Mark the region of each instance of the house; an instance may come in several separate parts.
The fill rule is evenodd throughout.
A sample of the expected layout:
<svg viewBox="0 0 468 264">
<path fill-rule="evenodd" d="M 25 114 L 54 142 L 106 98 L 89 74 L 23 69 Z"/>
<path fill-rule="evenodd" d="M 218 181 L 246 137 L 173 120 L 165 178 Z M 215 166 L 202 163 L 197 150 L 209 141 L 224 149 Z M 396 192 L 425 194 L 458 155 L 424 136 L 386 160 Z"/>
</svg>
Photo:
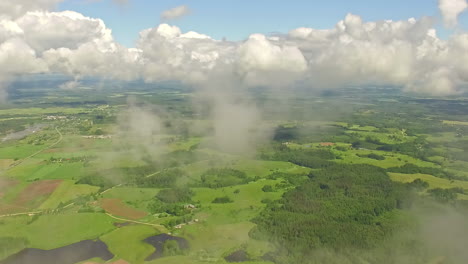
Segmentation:
<svg viewBox="0 0 468 264">
<path fill-rule="evenodd" d="M 187 204 L 189 205 L 185 205 L 184 208 L 187 209 L 196 209 L 196 206 L 192 204 Z"/>
</svg>

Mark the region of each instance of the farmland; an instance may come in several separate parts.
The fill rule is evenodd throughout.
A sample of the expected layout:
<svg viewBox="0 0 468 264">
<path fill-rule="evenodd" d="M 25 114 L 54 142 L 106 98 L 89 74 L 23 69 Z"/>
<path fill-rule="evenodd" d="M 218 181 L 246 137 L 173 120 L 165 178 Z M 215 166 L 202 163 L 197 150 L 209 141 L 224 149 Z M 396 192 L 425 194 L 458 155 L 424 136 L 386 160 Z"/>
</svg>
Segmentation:
<svg viewBox="0 0 468 264">
<path fill-rule="evenodd" d="M 133 94 L 110 90 L 96 92 L 95 100 L 75 104 L 68 91 L 51 89 L 44 95 L 26 97 L 27 101 L 18 101 L 0 109 L 0 120 L 16 120 L 3 123 L 0 132 L 2 138 L 40 123 L 41 129 L 0 143 L 0 247 L 0 261 L 27 248 L 47 250 L 57 249 L 83 241 L 102 241 L 113 256 L 109 262 L 96 258 L 87 261 L 95 263 L 226 263 L 230 256 L 246 258 L 244 263 L 302 263 L 303 259 L 296 253 L 306 250 L 329 250 L 341 247 L 362 249 L 388 241 L 398 225 L 405 226 L 411 220 L 409 209 L 402 205 L 409 199 L 442 202 L 448 206 L 465 208 L 468 192 L 467 127 L 463 116 L 431 111 L 428 103 L 411 98 L 400 98 L 394 89 L 382 94 L 362 95 L 360 90 L 350 90 L 331 96 L 298 96 L 285 104 L 302 106 L 291 113 L 280 113 L 268 107 L 262 110 L 265 119 L 262 124 L 271 130 L 262 139 L 251 144 L 255 151 L 242 152 L 226 150 L 215 144 L 217 136 L 209 115 L 195 111 L 186 97 L 191 93 L 183 88 L 144 88 Z M 165 240 L 161 259 L 147 260 L 156 248 L 143 240 L 163 234 L 186 240 L 190 248 L 183 248 L 174 240 Z M 59 106 L 54 93 L 67 97 L 70 107 Z M 266 99 L 262 91 L 252 91 L 252 96 L 260 101 Z M 126 97 L 137 98 L 143 107 L 127 103 Z M 421 258 L 431 261 L 438 257 L 428 253 Z M 363 234 L 353 245 L 352 238 L 358 233 Z M 424 114 L 412 116 L 413 107 Z M 381 101 L 383 96 L 394 98 L 392 102 Z M 137 122 L 142 116 L 147 118 L 144 124 Z M 133 113 L 138 113 L 138 118 L 131 119 Z M 339 233 L 344 225 L 348 230 Z M 375 253 L 383 249 L 375 246 Z M 353 219 L 343 224 L 342 219 Z M 322 261 L 328 262 L 324 253 Z"/>
</svg>

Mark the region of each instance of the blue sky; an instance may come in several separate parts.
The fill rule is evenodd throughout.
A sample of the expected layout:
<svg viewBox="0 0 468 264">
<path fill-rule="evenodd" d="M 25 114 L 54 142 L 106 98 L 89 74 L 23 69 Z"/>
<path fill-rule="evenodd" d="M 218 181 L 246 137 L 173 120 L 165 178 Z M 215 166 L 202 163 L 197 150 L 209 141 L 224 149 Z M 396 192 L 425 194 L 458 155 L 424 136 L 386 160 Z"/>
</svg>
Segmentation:
<svg viewBox="0 0 468 264">
<path fill-rule="evenodd" d="M 140 31 L 147 28 L 154 27 L 161 23 L 160 14 L 165 10 L 181 5 L 188 5 L 193 12 L 188 16 L 169 22 L 180 27 L 184 32 L 191 30 L 206 34 L 218 39 L 225 37 L 230 40 L 242 40 L 252 33 L 286 32 L 297 27 L 331 28 L 348 13 L 360 15 L 367 21 L 373 21 L 387 19 L 397 20 L 406 19 L 411 17 L 432 16 L 440 20 L 440 16 L 437 6 L 437 0 L 329 0 L 325 1 L 305 0 L 190 0 L 183 1 L 177 0 L 130 0 L 126 6 L 119 6 L 112 4 L 112 0 L 67 0 L 59 6 L 59 10 L 72 10 L 82 13 L 87 16 L 103 19 L 108 27 L 112 29 L 115 40 L 128 47 L 132 47 Z M 460 17 L 461 28 L 468 24 L 468 18 L 466 14 Z M 442 36 L 449 34 L 441 26 L 437 26 Z"/>
</svg>

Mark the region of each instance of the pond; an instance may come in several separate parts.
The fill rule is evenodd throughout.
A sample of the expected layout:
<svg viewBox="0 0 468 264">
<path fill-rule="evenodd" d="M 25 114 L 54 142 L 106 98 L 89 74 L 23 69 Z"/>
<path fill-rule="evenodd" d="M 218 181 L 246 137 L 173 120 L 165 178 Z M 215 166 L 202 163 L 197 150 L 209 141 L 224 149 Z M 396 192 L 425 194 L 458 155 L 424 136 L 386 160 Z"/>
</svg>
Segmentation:
<svg viewBox="0 0 468 264">
<path fill-rule="evenodd" d="M 243 262 L 250 261 L 250 259 L 246 251 L 242 250 L 238 250 L 225 257 L 225 259 L 226 261 L 231 263 L 234 262 Z"/>
<path fill-rule="evenodd" d="M 147 256 L 146 261 L 150 261 L 164 256 L 164 243 L 167 241 L 173 240 L 177 242 L 180 249 L 183 250 L 188 249 L 189 247 L 188 241 L 186 239 L 169 235 L 167 234 L 161 234 L 159 235 L 153 236 L 145 239 L 144 242 L 145 242 L 151 245 L 156 248 L 155 252 L 148 257 Z"/>
<path fill-rule="evenodd" d="M 94 258 L 100 258 L 106 261 L 112 259 L 114 256 L 108 249 L 107 245 L 101 241 L 86 240 L 80 242 L 55 249 L 50 250 L 32 249 L 25 249 L 16 254 L 15 254 L 0 262 L 0 264 L 69 264 L 73 264 Z"/>
</svg>

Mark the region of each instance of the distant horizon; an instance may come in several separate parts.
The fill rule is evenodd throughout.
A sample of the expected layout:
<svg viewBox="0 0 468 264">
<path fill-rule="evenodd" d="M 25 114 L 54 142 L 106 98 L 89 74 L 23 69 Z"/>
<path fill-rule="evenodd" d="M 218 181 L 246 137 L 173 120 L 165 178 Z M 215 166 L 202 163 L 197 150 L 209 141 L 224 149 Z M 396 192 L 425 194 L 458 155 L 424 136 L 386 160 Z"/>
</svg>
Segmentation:
<svg viewBox="0 0 468 264">
<path fill-rule="evenodd" d="M 4 101 L 9 96 L 5 88 L 17 78 L 31 74 L 63 74 L 72 78 L 62 86 L 70 90 L 80 84 L 80 80 L 91 78 L 128 81 L 143 80 L 148 83 L 174 81 L 205 89 L 213 86 L 226 87 L 267 87 L 287 89 L 292 86 L 303 86 L 312 89 L 329 89 L 353 85 L 387 85 L 399 87 L 404 91 L 435 95 L 451 95 L 464 93 L 468 88 L 468 70 L 464 62 L 468 59 L 467 0 L 427 0 L 379 2 L 366 0 L 352 2 L 335 0 L 317 3 L 301 0 L 290 2 L 260 0 L 246 5 L 232 0 L 215 2 L 195 1 L 93 0 L 19 0 L 15 2 L 1 2 L 0 11 L 0 100 Z"/>
</svg>

